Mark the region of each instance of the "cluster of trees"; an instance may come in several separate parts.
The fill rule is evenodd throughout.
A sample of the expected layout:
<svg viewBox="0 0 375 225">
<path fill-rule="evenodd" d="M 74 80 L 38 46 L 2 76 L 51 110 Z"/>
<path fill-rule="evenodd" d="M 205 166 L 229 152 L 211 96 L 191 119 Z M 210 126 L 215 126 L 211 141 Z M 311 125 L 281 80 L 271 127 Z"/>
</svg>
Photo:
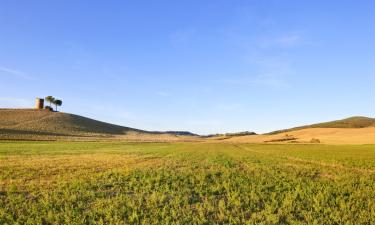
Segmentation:
<svg viewBox="0 0 375 225">
<path fill-rule="evenodd" d="M 57 111 L 57 107 L 60 106 L 62 106 L 62 100 L 56 98 L 52 96 L 47 96 L 46 98 L 45 96 L 45 101 L 48 102 L 49 102 L 50 106 L 46 106 L 47 109 L 53 110 L 52 108 L 52 104 L 56 105 L 55 106 L 56 111 Z"/>
</svg>

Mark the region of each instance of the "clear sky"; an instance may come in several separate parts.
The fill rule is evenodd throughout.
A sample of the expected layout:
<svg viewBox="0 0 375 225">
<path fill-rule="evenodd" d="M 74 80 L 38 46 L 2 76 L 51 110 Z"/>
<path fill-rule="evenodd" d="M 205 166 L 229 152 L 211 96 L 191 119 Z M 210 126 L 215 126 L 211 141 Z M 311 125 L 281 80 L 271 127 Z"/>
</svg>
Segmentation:
<svg viewBox="0 0 375 225">
<path fill-rule="evenodd" d="M 375 1 L 369 0 L 320 0 L 309 1 L 293 0 L 182 0 L 174 1 L 156 0 L 117 1 L 69 0 L 45 1 L 33 0 L 0 0 L 0 107 L 33 107 L 35 97 L 53 95 L 63 100 L 62 111 L 81 115 L 126 126 L 150 130 L 186 130 L 202 134 L 222 132 L 250 131 L 263 132 L 305 124 L 343 118 L 356 115 L 375 117 Z"/>
</svg>

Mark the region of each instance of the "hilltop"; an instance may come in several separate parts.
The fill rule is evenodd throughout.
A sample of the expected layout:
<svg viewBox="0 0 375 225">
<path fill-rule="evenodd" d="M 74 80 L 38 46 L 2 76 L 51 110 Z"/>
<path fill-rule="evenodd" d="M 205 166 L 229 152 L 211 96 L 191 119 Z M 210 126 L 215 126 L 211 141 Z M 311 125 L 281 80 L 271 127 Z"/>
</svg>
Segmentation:
<svg viewBox="0 0 375 225">
<path fill-rule="evenodd" d="M 195 134 L 184 132 L 173 131 L 165 132 L 153 132 L 107 123 L 81 116 L 67 113 L 57 112 L 52 112 L 47 110 L 25 109 L 0 109 L 0 139 L 46 139 L 77 138 L 110 138 L 151 141 L 166 140 L 179 140 L 188 137 L 193 138 Z"/>
</svg>

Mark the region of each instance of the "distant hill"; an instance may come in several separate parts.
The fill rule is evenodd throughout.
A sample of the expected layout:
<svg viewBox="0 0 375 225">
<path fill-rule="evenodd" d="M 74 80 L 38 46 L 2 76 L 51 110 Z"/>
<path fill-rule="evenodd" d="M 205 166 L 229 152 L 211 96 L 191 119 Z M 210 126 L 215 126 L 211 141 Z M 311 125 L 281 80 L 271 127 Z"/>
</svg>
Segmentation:
<svg viewBox="0 0 375 225">
<path fill-rule="evenodd" d="M 77 115 L 67 113 L 55 112 L 51 112 L 47 110 L 23 109 L 0 109 L 0 139 L 12 139 L 16 137 L 20 139 L 28 139 L 34 137 L 70 137 L 68 136 L 76 137 L 98 137 L 123 136 L 127 135 L 133 137 L 133 139 L 137 137 L 150 138 L 159 137 L 175 139 L 176 136 L 196 136 L 188 132 L 180 132 L 176 131 L 170 132 L 152 132 L 126 127 L 103 122 Z"/>
<path fill-rule="evenodd" d="M 222 140 L 229 139 L 235 137 L 247 136 L 258 135 L 254 132 L 246 131 L 242 132 L 231 133 L 219 134 L 214 134 L 203 136 L 206 138 L 208 138 L 212 140 Z"/>
<path fill-rule="evenodd" d="M 256 135 L 239 136 L 222 139 L 215 139 L 213 140 L 237 143 L 272 143 L 270 144 L 279 143 L 277 144 L 286 143 L 315 144 L 375 144 L 375 119 L 366 117 L 353 117 L 345 119 L 328 122 L 315 124 L 277 131 L 268 134 Z"/>
<path fill-rule="evenodd" d="M 197 134 L 195 134 L 191 132 L 185 131 L 167 131 L 165 132 L 160 132 L 163 133 L 175 135 L 192 136 L 200 136 Z"/>
<path fill-rule="evenodd" d="M 275 131 L 267 134 L 276 134 L 293 131 L 305 129 L 310 128 L 360 128 L 375 127 L 375 118 L 373 118 L 357 116 L 358 117 L 352 117 L 340 120 L 336 120 L 334 121 L 315 124 L 297 127 L 289 129 Z"/>
<path fill-rule="evenodd" d="M 246 131 L 243 132 L 229 133 L 224 134 L 226 135 L 224 136 L 243 136 L 254 135 L 258 135 L 254 132 Z"/>
</svg>

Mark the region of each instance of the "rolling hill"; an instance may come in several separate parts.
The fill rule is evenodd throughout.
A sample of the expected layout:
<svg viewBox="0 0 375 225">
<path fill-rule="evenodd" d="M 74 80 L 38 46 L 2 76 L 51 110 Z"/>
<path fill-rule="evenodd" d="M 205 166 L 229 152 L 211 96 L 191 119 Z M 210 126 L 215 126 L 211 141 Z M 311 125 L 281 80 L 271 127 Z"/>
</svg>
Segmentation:
<svg viewBox="0 0 375 225">
<path fill-rule="evenodd" d="M 153 141 L 164 140 L 182 140 L 194 138 L 196 135 L 191 133 L 175 131 L 161 132 L 152 132 L 111 124 L 72 114 L 57 112 L 51 112 L 47 110 L 23 109 L 0 109 L 0 139 L 51 139 L 74 138 L 115 138 L 117 139 Z"/>
<path fill-rule="evenodd" d="M 309 128 L 287 132 L 274 134 L 270 135 L 268 134 L 248 136 L 236 137 L 231 138 L 225 140 L 225 142 L 242 143 L 270 143 L 268 144 L 277 143 L 310 143 L 333 144 L 375 144 L 375 127 L 367 127 L 365 128 Z"/>
<path fill-rule="evenodd" d="M 337 120 L 329 122 L 320 123 L 309 125 L 297 127 L 289 129 L 275 131 L 268 134 L 275 134 L 282 133 L 299 130 L 310 128 L 358 128 L 375 127 L 375 118 L 373 118 L 357 116 L 358 117 L 352 117 L 340 120 Z"/>
<path fill-rule="evenodd" d="M 225 140 L 227 142 L 250 143 L 312 143 L 335 144 L 375 144 L 375 119 L 366 117 L 351 117 L 346 119 L 304 126 L 272 132 L 267 134 L 248 136 L 230 138 Z"/>
<path fill-rule="evenodd" d="M 326 144 L 375 144 L 375 119 L 366 117 L 353 117 L 341 120 L 310 125 L 272 132 L 267 134 L 260 135 L 250 132 L 246 132 L 223 135 L 217 135 L 204 137 L 185 131 L 168 131 L 164 132 L 154 131 L 146 131 L 107 123 L 85 117 L 72 114 L 57 112 L 51 112 L 46 110 L 24 109 L 0 109 L 0 140 L 73 140 L 113 140 L 140 141 L 144 142 L 151 141 L 206 141 L 260 143 L 309 143 L 314 140 Z"/>
<path fill-rule="evenodd" d="M 273 132 L 266 134 L 249 136 L 235 137 L 225 140 L 226 142 L 245 143 L 312 143 L 335 144 L 375 144 L 375 119 L 364 117 L 351 117 L 346 119 L 304 126 L 283 130 Z"/>
</svg>

